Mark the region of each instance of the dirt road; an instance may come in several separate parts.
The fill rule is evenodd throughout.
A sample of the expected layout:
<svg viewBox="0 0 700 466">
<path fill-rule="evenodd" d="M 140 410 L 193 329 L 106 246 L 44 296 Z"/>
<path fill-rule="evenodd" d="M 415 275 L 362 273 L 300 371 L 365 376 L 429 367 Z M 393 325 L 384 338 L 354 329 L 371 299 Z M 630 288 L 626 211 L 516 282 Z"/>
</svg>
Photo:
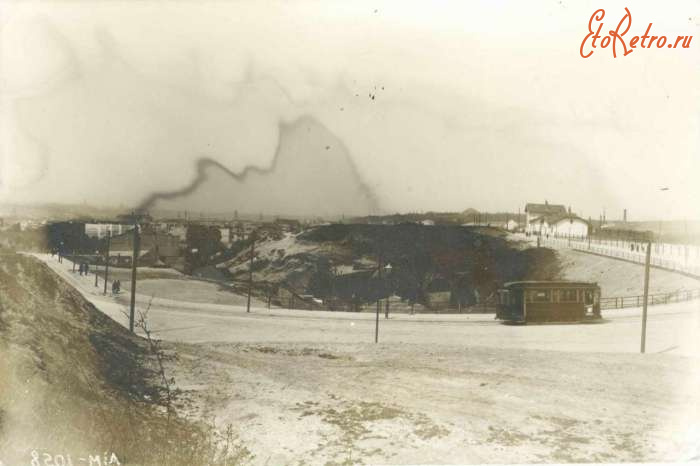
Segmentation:
<svg viewBox="0 0 700 466">
<path fill-rule="evenodd" d="M 371 343 L 374 339 L 375 316 L 370 313 L 356 313 L 275 309 L 258 306 L 246 314 L 244 306 L 186 302 L 157 296 L 152 300 L 149 312 L 149 323 L 157 336 L 165 340 L 190 343 L 207 342 L 250 342 Z M 494 320 L 492 314 L 447 315 L 443 314 L 393 315 L 387 320 L 380 316 L 380 341 L 389 343 L 452 344 L 473 346 L 591 352 L 638 352 L 640 343 L 641 309 L 607 310 L 604 323 L 584 325 L 505 326 Z M 667 352 L 681 355 L 700 356 L 700 300 L 670 305 L 650 307 L 646 348 L 649 353 Z M 41 256 L 50 267 L 75 286 L 98 308 L 126 326 L 129 298 L 126 292 L 117 297 L 102 296 L 102 287 L 94 288 L 94 276 L 82 277 L 73 272 L 69 261 L 61 264 L 47 256 Z M 138 309 L 146 309 L 151 297 L 137 294 Z"/>
<path fill-rule="evenodd" d="M 505 326 L 494 321 L 492 315 L 396 315 L 380 321 L 380 345 L 374 345 L 374 314 L 364 314 L 253 308 L 249 315 L 242 306 L 191 303 L 155 297 L 149 312 L 149 322 L 173 357 L 167 369 L 183 392 L 179 408 L 195 417 L 213 420 L 221 430 L 231 425 L 253 455 L 252 464 L 457 463 L 596 462 L 700 460 L 700 364 L 700 305 L 694 302 L 649 308 L 647 354 L 639 355 L 640 309 L 609 311 L 604 323 L 584 325 Z M 49 266 L 75 286 L 101 310 L 125 325 L 126 297 L 103 297 L 94 287 L 94 277 L 76 277 L 67 265 L 48 260 Z M 139 307 L 144 309 L 150 297 L 138 296 Z"/>
</svg>

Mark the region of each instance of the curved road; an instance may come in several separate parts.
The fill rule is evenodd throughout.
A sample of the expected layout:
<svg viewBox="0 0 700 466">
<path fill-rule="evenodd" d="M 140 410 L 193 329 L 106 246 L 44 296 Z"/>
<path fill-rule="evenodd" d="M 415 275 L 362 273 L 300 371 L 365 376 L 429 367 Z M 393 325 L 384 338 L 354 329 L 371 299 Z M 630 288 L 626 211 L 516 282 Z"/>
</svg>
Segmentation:
<svg viewBox="0 0 700 466">
<path fill-rule="evenodd" d="M 154 298 L 148 312 L 148 324 L 156 336 L 165 340 L 193 343 L 202 342 L 247 342 L 374 343 L 374 314 L 320 311 L 254 308 L 247 314 L 244 306 L 196 303 Z M 604 312 L 605 321 L 597 324 L 564 325 L 508 326 L 493 320 L 493 314 L 419 314 L 415 315 L 395 314 L 387 320 L 380 316 L 380 342 L 429 343 L 474 346 L 592 352 L 639 352 L 642 310 L 635 308 Z M 688 356 L 700 357 L 700 301 L 650 307 L 647 329 L 647 353 L 668 352 Z M 82 277 L 72 271 L 72 264 L 67 260 L 61 264 L 49 255 L 36 254 L 38 258 L 77 289 L 100 310 L 123 325 L 128 325 L 129 296 L 126 292 L 117 297 L 101 295 L 102 286 L 94 288 L 94 275 Z M 137 294 L 137 307 L 143 311 L 149 306 L 150 297 Z"/>
</svg>

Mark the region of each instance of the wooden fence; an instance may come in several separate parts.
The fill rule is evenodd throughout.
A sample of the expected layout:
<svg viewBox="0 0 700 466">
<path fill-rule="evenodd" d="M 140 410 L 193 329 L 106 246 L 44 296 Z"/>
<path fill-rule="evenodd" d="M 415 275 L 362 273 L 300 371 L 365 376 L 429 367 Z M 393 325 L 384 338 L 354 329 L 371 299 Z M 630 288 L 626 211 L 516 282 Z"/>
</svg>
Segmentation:
<svg viewBox="0 0 700 466">
<path fill-rule="evenodd" d="M 654 305 L 688 301 L 696 299 L 700 299 L 700 289 L 694 290 L 681 290 L 665 293 L 652 294 L 648 296 L 648 305 Z M 601 298 L 600 303 L 603 310 L 630 308 L 631 307 L 641 307 L 643 304 L 643 295 L 635 296 Z"/>
</svg>

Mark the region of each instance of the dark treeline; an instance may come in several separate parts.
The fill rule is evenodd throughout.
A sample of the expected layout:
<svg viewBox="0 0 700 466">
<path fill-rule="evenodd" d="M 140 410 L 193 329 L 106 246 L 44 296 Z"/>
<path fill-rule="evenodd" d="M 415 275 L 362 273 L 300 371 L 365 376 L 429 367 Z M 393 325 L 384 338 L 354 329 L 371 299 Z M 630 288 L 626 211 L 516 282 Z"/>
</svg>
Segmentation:
<svg viewBox="0 0 700 466">
<path fill-rule="evenodd" d="M 479 212 L 473 209 L 468 209 L 463 212 L 433 212 L 377 215 L 358 217 L 351 219 L 351 223 L 372 224 L 377 224 L 386 223 L 390 224 L 411 223 L 418 223 L 425 220 L 430 220 L 439 225 L 461 225 L 466 224 L 497 225 L 502 224 L 510 220 L 521 221 L 525 218 L 524 214 L 508 212 Z"/>
</svg>

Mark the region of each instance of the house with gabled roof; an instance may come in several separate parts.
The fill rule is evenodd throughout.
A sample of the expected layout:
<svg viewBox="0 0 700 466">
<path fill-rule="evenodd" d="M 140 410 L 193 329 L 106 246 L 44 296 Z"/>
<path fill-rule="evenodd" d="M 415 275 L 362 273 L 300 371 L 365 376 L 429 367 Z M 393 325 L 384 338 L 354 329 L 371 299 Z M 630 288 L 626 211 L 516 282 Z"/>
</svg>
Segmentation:
<svg viewBox="0 0 700 466">
<path fill-rule="evenodd" d="M 586 237 L 589 232 L 589 225 L 587 221 L 572 213 L 570 207 L 568 210 L 564 205 L 554 204 L 549 204 L 546 200 L 544 204 L 540 204 L 528 203 L 525 208 L 526 216 L 526 233 L 545 236 L 564 237 Z"/>
<path fill-rule="evenodd" d="M 542 218 L 542 217 L 554 215 L 567 215 L 567 210 L 564 205 L 556 204 L 549 204 L 547 200 L 545 200 L 544 204 L 530 203 L 526 204 L 525 208 L 526 218 L 526 229 L 531 224 L 533 220 Z"/>
</svg>

